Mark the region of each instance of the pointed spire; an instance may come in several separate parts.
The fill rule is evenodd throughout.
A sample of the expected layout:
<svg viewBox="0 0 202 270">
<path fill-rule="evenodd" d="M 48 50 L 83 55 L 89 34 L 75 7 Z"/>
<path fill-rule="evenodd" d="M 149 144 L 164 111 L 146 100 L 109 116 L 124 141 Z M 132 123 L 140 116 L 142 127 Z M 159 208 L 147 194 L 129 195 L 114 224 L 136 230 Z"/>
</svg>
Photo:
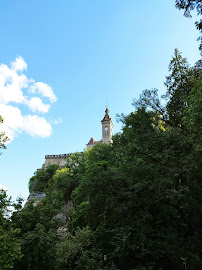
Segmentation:
<svg viewBox="0 0 202 270">
<path fill-rule="evenodd" d="M 107 105 L 105 112 L 105 115 L 102 121 L 101 122 L 108 120 L 112 120 L 111 119 L 109 116 L 109 110 Z"/>
<path fill-rule="evenodd" d="M 108 107 L 106 107 L 105 114 L 105 115 L 109 115 L 109 111 Z"/>
</svg>

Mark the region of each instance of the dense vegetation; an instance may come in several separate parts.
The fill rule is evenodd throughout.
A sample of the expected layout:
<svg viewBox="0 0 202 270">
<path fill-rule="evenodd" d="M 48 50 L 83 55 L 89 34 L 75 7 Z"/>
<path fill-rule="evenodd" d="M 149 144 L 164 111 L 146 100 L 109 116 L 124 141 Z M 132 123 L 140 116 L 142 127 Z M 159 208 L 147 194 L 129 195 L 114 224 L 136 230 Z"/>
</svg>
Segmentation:
<svg viewBox="0 0 202 270">
<path fill-rule="evenodd" d="M 8 217 L 9 215 L 9 209 L 8 207 L 12 205 L 11 200 L 11 199 L 7 197 L 6 192 L 6 191 L 0 189 L 0 270 L 11 269 L 13 269 L 14 264 L 14 260 L 15 261 L 20 259 L 22 255 L 21 254 L 20 241 L 17 236 L 19 231 L 18 229 L 13 228 L 11 221 Z M 0 149 L 4 149 L 6 148 L 5 144 L 8 139 L 4 132 L 0 132 Z M 3 119 L 0 115 L 0 124 L 3 123 Z"/>
<path fill-rule="evenodd" d="M 104 269 L 139 270 L 166 269 L 179 270 L 183 269 L 196 270 L 202 269 L 202 248 L 201 244 L 202 236 L 202 154 L 202 130 L 201 126 L 202 108 L 202 72 L 199 66 L 191 67 L 176 49 L 169 66 L 170 73 L 166 78 L 167 91 L 164 97 L 167 101 L 166 105 L 162 106 L 156 89 L 144 90 L 139 100 L 134 100 L 135 111 L 127 115 L 122 115 L 118 117 L 123 124 L 122 132 L 114 136 L 112 145 L 98 144 L 92 150 L 72 155 L 70 160 L 65 168 L 61 169 L 56 165 L 51 165 L 38 170 L 30 180 L 29 186 L 31 192 L 46 192 L 46 197 L 37 202 L 29 202 L 23 209 L 14 212 L 12 218 L 13 231 L 18 234 L 23 256 L 20 261 L 15 263 L 14 269 L 18 270 L 31 269 L 36 270 L 93 269 L 98 270 Z"/>
</svg>

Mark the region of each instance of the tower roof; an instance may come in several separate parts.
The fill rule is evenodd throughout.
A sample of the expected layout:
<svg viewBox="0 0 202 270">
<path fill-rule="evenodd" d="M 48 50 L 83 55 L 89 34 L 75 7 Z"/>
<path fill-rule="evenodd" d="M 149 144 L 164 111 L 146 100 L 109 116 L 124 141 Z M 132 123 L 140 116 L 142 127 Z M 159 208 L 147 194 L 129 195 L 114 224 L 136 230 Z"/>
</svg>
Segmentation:
<svg viewBox="0 0 202 270">
<path fill-rule="evenodd" d="M 101 122 L 107 121 L 112 119 L 109 117 L 109 111 L 107 107 L 105 111 L 105 115 L 102 121 L 101 119 Z"/>
<path fill-rule="evenodd" d="M 90 144 L 94 144 L 95 142 L 93 138 L 93 136 L 88 143 L 88 146 Z"/>
<path fill-rule="evenodd" d="M 101 141 L 95 141 L 93 138 L 93 136 L 88 143 L 87 145 L 97 144 L 99 142 Z"/>
</svg>

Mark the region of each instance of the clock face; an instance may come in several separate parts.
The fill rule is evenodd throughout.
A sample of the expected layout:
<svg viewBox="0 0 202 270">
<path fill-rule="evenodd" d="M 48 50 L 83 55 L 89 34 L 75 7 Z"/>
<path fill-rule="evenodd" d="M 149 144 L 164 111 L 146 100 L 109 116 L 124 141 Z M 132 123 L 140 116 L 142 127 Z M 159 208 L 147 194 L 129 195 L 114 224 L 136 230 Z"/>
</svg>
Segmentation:
<svg viewBox="0 0 202 270">
<path fill-rule="evenodd" d="M 105 131 L 109 130 L 108 129 L 107 125 L 105 128 Z"/>
</svg>

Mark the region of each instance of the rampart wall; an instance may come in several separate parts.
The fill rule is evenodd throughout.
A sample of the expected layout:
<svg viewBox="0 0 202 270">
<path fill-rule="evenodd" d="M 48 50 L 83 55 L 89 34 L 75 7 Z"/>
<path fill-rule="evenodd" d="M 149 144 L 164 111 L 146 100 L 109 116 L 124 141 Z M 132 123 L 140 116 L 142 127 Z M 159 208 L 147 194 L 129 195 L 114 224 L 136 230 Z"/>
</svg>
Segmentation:
<svg viewBox="0 0 202 270">
<path fill-rule="evenodd" d="M 45 158 L 45 167 L 50 164 L 50 165 L 54 164 L 58 164 L 61 168 L 65 166 L 67 162 L 68 158 L 69 159 L 71 155 L 71 153 L 67 154 L 53 155 L 46 155 Z"/>
</svg>

